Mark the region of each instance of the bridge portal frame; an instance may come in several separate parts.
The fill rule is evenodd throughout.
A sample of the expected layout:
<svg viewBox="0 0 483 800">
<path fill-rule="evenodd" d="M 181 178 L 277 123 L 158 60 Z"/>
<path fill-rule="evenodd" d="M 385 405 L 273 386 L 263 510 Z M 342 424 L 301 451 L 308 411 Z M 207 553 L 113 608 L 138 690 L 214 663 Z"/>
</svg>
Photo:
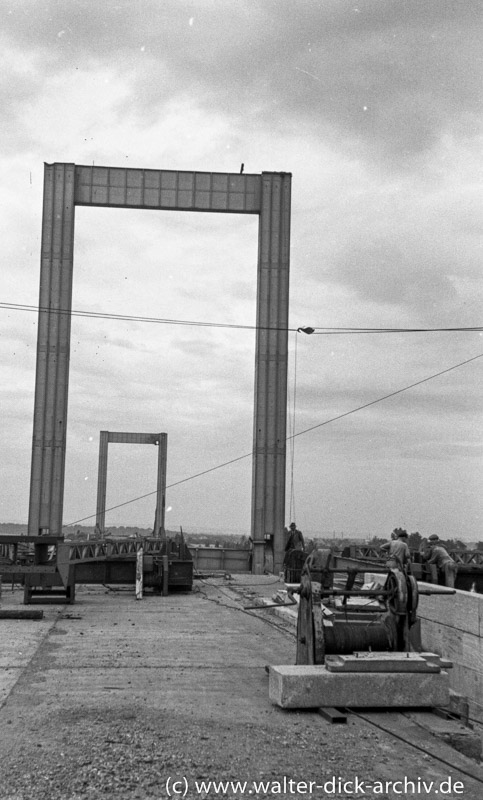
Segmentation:
<svg viewBox="0 0 483 800">
<path fill-rule="evenodd" d="M 108 449 L 109 443 L 133 444 L 153 444 L 158 446 L 158 462 L 157 475 L 156 506 L 153 536 L 165 539 L 166 476 L 167 460 L 167 433 L 143 433 L 100 431 L 99 446 L 98 478 L 96 523 L 96 530 L 102 536 L 105 531 L 105 523 L 107 484 Z"/>
<path fill-rule="evenodd" d="M 264 172 L 257 174 L 218 173 L 84 166 L 67 163 L 44 164 L 44 186 L 38 331 L 28 535 L 50 534 L 60 535 L 62 528 L 70 351 L 75 205 L 88 206 L 247 214 L 259 215 L 254 412 L 253 439 L 251 532 L 253 543 L 253 573 L 260 573 L 264 570 L 266 542 L 273 542 L 274 570 L 281 569 L 284 551 L 283 535 L 285 507 L 286 433 L 291 181 L 291 173 Z"/>
</svg>

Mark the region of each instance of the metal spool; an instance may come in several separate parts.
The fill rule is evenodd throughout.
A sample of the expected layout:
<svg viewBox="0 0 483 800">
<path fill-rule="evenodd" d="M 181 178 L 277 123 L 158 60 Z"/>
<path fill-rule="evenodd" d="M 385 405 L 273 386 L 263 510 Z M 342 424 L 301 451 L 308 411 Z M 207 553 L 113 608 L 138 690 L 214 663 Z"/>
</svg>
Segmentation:
<svg viewBox="0 0 483 800">
<path fill-rule="evenodd" d="M 362 650 L 387 651 L 392 649 L 391 644 L 392 637 L 390 629 L 382 622 L 364 624 L 354 623 L 336 622 L 332 627 L 324 629 L 325 654 L 348 654 Z"/>
<path fill-rule="evenodd" d="M 360 622 L 336 620 L 330 625 L 324 625 L 321 602 L 321 592 L 326 596 L 331 590 L 326 581 L 319 581 L 325 575 L 319 564 L 312 564 L 316 569 L 312 576 L 310 569 L 311 564 L 307 562 L 303 569 L 299 591 L 300 596 L 297 626 L 297 642 L 296 665 L 324 664 L 326 654 L 349 654 L 361 650 L 384 651 L 400 651 L 409 650 L 409 630 L 416 621 L 416 611 L 418 603 L 418 591 L 416 579 L 397 570 L 390 570 L 383 591 L 388 593 L 386 597 L 386 611 L 374 612 L 374 621 Z M 374 590 L 374 597 L 380 596 L 382 589 Z"/>
</svg>

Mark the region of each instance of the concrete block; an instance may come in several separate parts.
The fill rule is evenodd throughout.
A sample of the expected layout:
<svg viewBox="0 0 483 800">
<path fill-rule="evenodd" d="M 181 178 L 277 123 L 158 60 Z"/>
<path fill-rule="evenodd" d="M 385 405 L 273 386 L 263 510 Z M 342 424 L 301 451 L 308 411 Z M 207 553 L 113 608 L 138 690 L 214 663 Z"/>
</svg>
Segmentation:
<svg viewBox="0 0 483 800">
<path fill-rule="evenodd" d="M 375 673 L 331 673 L 322 665 L 307 666 L 303 665 L 270 666 L 269 677 L 269 697 L 272 702 L 283 708 L 292 709 L 325 707 L 381 707 L 385 708 L 447 706 L 449 702 L 449 674 L 443 671 L 435 674 L 427 673 L 408 673 L 395 674 Z"/>
<path fill-rule="evenodd" d="M 418 615 L 423 621 L 427 620 L 431 622 L 440 623 L 460 631 L 479 637 L 483 636 L 483 595 L 464 591 L 457 590 L 455 595 L 444 596 L 438 595 L 427 596 L 419 595 Z M 420 588 L 431 589 L 432 585 L 422 583 Z"/>
<path fill-rule="evenodd" d="M 432 623 L 422 620 L 423 644 L 430 649 L 439 653 L 445 658 L 456 664 L 461 664 L 465 667 L 479 671 L 483 677 L 483 637 L 472 635 L 458 629 L 450 627 L 443 621 L 439 623 Z"/>
</svg>

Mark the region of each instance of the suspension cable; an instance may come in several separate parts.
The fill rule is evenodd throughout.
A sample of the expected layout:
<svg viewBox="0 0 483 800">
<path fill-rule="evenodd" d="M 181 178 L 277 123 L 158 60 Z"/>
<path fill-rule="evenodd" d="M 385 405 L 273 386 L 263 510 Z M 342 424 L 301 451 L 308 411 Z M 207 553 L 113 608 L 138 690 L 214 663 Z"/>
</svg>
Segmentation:
<svg viewBox="0 0 483 800">
<path fill-rule="evenodd" d="M 474 356 L 402 388 L 336 416 L 296 433 L 293 432 L 286 440 L 290 440 L 336 421 L 407 391 L 413 388 L 475 361 L 483 357 L 483 352 Z M 253 456 L 253 451 L 250 452 L 187 477 L 167 486 L 166 488 L 171 488 L 224 467 Z M 155 490 L 134 498 L 105 510 L 110 511 L 157 493 L 157 490 Z M 97 516 L 95 513 L 73 522 L 61 526 L 64 527 L 74 525 Z"/>
<path fill-rule="evenodd" d="M 295 443 L 296 405 L 297 379 L 297 356 L 298 332 L 295 332 L 294 353 L 294 367 L 293 390 L 293 402 L 290 447 L 291 445 L 291 475 L 290 498 L 290 512 L 289 516 L 291 521 L 296 519 L 295 501 L 294 478 Z"/>
</svg>

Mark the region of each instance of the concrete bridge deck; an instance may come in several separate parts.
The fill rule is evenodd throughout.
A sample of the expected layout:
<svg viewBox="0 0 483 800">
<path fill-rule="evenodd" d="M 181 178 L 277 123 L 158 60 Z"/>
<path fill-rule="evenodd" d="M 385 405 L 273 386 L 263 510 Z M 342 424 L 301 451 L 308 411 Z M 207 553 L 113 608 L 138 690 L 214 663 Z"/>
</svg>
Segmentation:
<svg viewBox="0 0 483 800">
<path fill-rule="evenodd" d="M 334 777 L 347 781 L 388 782 L 389 788 L 367 796 L 394 798 L 413 795 L 391 789 L 393 780 L 413 781 L 423 793 L 421 780 L 433 786 L 424 796 L 440 798 L 439 781 L 460 781 L 463 789 L 445 795 L 480 800 L 483 788 L 483 769 L 429 734 L 421 741 L 421 729 L 406 720 L 403 738 L 420 744 L 414 746 L 352 714 L 347 725 L 330 725 L 316 712 L 286 712 L 269 703 L 266 664 L 293 663 L 295 651 L 293 628 L 266 612 L 243 612 L 243 606 L 284 586 L 273 576 L 240 575 L 230 580 L 219 578 L 195 582 L 193 593 L 149 596 L 137 601 L 131 588 L 79 587 L 75 606 L 44 606 L 43 621 L 2 620 L 0 667 L 0 800 L 86 800 L 102 798 L 154 800 L 168 796 L 169 780 L 187 781 L 174 788 L 188 788 L 187 797 L 220 797 L 220 792 L 200 788 L 200 781 L 247 780 L 246 797 L 353 797 L 350 787 L 331 795 L 319 787 Z M 23 593 L 3 588 L 2 607 L 21 607 Z M 289 791 L 288 779 L 299 783 L 299 792 Z M 263 791 L 250 781 L 269 781 Z M 229 788 L 226 797 L 243 797 Z M 301 783 L 313 781 L 310 794 Z"/>
</svg>

